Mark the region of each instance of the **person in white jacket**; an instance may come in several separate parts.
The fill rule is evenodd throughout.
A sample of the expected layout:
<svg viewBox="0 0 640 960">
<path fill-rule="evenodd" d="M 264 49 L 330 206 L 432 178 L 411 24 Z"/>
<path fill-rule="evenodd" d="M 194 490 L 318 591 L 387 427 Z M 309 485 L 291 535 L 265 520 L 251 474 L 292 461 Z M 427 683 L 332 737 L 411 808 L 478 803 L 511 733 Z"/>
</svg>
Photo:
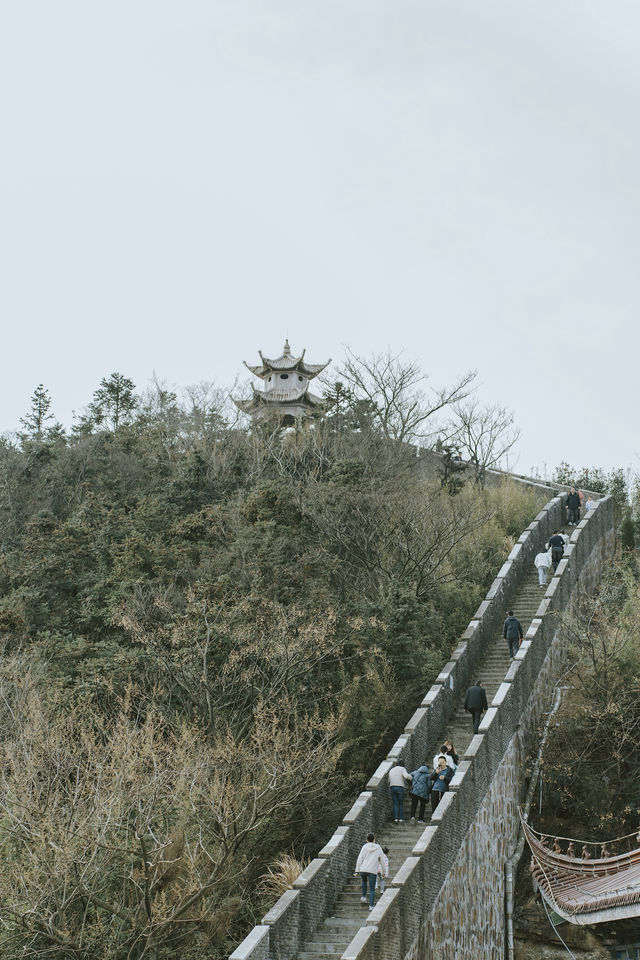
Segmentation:
<svg viewBox="0 0 640 960">
<path fill-rule="evenodd" d="M 546 586 L 548 572 L 552 564 L 551 550 L 542 550 L 534 557 L 534 564 L 538 570 L 539 582 L 539 586 Z"/>
<path fill-rule="evenodd" d="M 376 887 L 380 892 L 382 894 L 385 888 L 385 880 L 389 878 L 389 861 L 388 857 L 389 851 L 389 847 L 382 847 L 383 853 L 383 868 L 378 868 L 377 881 Z"/>
<path fill-rule="evenodd" d="M 404 795 L 405 791 L 405 783 L 410 783 L 412 779 L 405 767 L 399 763 L 390 769 L 388 776 L 393 805 L 393 811 L 394 823 L 403 822 Z"/>
<path fill-rule="evenodd" d="M 369 889 L 369 911 L 373 909 L 378 871 L 385 871 L 385 856 L 381 846 L 375 842 L 375 835 L 371 833 L 367 837 L 367 841 L 360 850 L 355 867 L 355 873 L 360 874 L 362 886 L 361 903 L 367 903 L 367 884 Z"/>
<path fill-rule="evenodd" d="M 455 771 L 457 769 L 457 765 L 451 754 L 447 750 L 446 745 L 443 744 L 440 750 L 434 756 L 432 766 L 432 770 L 438 766 L 438 761 L 440 756 L 444 756 L 447 766 Z"/>
</svg>

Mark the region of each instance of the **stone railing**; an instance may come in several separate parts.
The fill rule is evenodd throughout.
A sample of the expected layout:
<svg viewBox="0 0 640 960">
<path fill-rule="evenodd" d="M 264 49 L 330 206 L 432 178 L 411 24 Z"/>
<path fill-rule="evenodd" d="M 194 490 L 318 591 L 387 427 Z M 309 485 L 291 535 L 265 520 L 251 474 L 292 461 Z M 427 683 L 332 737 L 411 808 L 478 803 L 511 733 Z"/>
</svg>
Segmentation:
<svg viewBox="0 0 640 960">
<path fill-rule="evenodd" d="M 423 921 L 445 879 L 449 866 L 498 768 L 525 707 L 557 627 L 558 617 L 566 608 L 578 581 L 589 591 L 597 584 L 600 563 L 591 561 L 610 549 L 613 532 L 613 503 L 608 496 L 576 527 L 564 557 L 549 585 L 523 643 L 450 784 L 422 836 L 344 954 L 342 960 L 402 960 L 416 939 L 421 917 Z M 385 775 L 398 760 L 411 769 L 442 740 L 456 699 L 475 677 L 476 670 L 502 622 L 507 608 L 524 573 L 530 570 L 534 555 L 563 521 L 566 495 L 553 498 L 521 535 L 444 668 L 399 737 L 325 847 L 231 956 L 229 960 L 292 960 L 329 913 L 351 871 L 368 832 L 378 833 L 390 818 L 390 797 Z"/>
</svg>

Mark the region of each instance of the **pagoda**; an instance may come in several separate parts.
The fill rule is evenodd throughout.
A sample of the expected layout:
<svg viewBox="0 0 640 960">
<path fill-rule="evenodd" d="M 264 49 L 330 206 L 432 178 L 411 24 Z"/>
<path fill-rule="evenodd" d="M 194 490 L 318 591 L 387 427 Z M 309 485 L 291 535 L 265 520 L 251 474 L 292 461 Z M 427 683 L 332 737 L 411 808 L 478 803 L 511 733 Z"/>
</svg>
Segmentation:
<svg viewBox="0 0 640 960">
<path fill-rule="evenodd" d="M 261 366 L 251 366 L 244 362 L 250 372 L 262 380 L 264 387 L 260 389 L 252 385 L 253 395 L 247 400 L 235 401 L 239 409 L 251 415 L 254 422 L 277 419 L 285 426 L 297 425 L 305 418 L 313 417 L 323 412 L 324 406 L 322 399 L 309 391 L 309 384 L 331 361 L 320 364 L 311 364 L 304 361 L 305 349 L 299 357 L 293 356 L 287 339 L 283 349 L 282 355 L 275 359 L 265 358 L 260 350 Z"/>
</svg>

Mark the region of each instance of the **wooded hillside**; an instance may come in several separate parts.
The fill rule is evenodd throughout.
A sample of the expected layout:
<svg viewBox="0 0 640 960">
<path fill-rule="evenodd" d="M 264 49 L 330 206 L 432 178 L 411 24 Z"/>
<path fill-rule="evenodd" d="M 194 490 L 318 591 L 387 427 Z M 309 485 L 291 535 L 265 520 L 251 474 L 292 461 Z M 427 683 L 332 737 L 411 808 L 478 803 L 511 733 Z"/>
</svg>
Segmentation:
<svg viewBox="0 0 640 960">
<path fill-rule="evenodd" d="M 268 906 L 270 891 L 259 880 L 282 853 L 302 858 L 322 845 L 430 684 L 519 534 L 540 508 L 540 497 L 509 484 L 490 489 L 424 473 L 414 449 L 387 436 L 367 405 L 337 403 L 327 418 L 297 431 L 266 427 L 252 431 L 229 418 L 224 394 L 210 388 L 193 389 L 185 400 L 160 387 L 139 398 L 130 382 L 116 373 L 102 384 L 70 436 L 52 419 L 47 392 L 39 387 L 18 437 L 0 445 L 0 634 L 4 650 L 0 670 L 2 796 L 0 800 L 0 954 L 4 957 L 142 958 L 224 956 Z"/>
</svg>

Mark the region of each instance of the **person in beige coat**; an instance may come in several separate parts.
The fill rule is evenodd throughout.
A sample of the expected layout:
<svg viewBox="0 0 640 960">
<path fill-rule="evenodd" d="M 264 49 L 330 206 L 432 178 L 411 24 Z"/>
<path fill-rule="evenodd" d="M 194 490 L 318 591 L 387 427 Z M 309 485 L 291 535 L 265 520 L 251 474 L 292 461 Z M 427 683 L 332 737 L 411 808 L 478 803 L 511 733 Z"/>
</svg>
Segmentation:
<svg viewBox="0 0 640 960">
<path fill-rule="evenodd" d="M 385 871 L 385 856 L 381 846 L 375 842 L 375 837 L 372 833 L 367 836 L 367 841 L 361 849 L 356 862 L 355 873 L 360 875 L 362 886 L 361 903 L 367 903 L 367 885 L 369 889 L 369 910 L 373 909 L 378 871 Z"/>
<path fill-rule="evenodd" d="M 393 813 L 394 823 L 399 823 L 403 822 L 405 783 L 411 783 L 411 776 L 403 765 L 397 763 L 389 772 L 388 776 L 393 805 Z"/>
</svg>

